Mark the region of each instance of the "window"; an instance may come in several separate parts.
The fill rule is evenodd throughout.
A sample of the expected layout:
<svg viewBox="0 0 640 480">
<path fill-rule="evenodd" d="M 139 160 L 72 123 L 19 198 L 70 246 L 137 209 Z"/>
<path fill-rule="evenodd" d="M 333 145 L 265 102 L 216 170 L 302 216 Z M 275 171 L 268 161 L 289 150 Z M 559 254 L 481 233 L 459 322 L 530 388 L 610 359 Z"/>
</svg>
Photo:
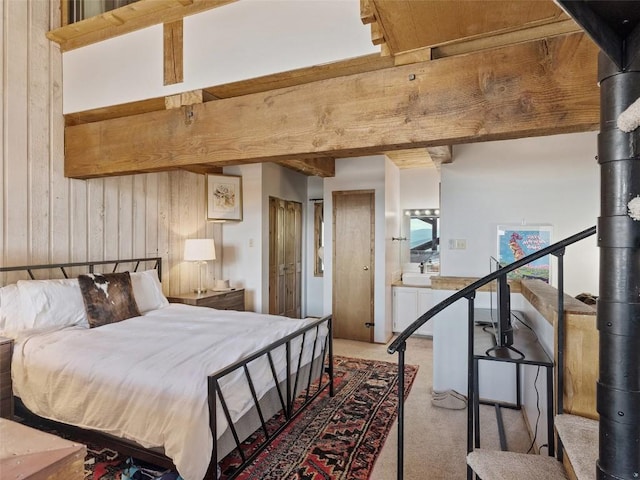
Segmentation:
<svg viewBox="0 0 640 480">
<path fill-rule="evenodd" d="M 69 24 L 93 17 L 138 1 L 139 0 L 66 0 L 67 15 L 67 24 Z"/>
</svg>

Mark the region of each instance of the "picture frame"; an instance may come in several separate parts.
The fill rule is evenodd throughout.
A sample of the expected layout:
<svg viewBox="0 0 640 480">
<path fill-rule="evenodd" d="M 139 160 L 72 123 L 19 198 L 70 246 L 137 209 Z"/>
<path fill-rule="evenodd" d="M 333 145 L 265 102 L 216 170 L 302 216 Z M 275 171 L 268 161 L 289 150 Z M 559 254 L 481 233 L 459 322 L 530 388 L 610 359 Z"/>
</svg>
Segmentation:
<svg viewBox="0 0 640 480">
<path fill-rule="evenodd" d="M 242 176 L 214 174 L 206 174 L 206 192 L 207 220 L 218 221 L 242 221 Z"/>
<path fill-rule="evenodd" d="M 528 255 L 551 245 L 552 237 L 552 226 L 545 224 L 537 225 L 497 225 L 497 259 L 501 267 L 508 265 Z M 551 256 L 548 255 L 507 274 L 509 279 L 539 279 L 547 283 L 551 283 Z"/>
</svg>

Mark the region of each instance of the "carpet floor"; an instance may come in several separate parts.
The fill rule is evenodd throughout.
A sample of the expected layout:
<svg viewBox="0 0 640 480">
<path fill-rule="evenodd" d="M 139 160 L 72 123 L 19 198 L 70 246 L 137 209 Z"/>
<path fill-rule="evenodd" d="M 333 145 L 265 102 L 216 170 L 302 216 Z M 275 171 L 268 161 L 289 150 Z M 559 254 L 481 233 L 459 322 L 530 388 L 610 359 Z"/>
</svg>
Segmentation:
<svg viewBox="0 0 640 480">
<path fill-rule="evenodd" d="M 237 477 L 242 480 L 282 480 L 287 479 L 310 480 L 362 480 L 369 479 L 377 457 L 382 448 L 396 417 L 397 407 L 397 364 L 389 362 L 336 356 L 334 369 L 335 381 L 335 397 L 330 397 L 326 391 L 291 424 L 254 462 Z M 175 473 L 130 459 L 119 456 L 117 452 L 94 445 L 88 445 L 85 479 L 90 480 L 148 480 L 158 478 L 171 480 L 177 477 Z M 220 463 L 223 479 L 228 477 L 239 462 L 237 457 L 231 454 Z M 408 364 L 404 392 L 409 393 L 418 368 Z M 252 437 L 247 440 L 248 450 L 257 439 Z"/>
</svg>

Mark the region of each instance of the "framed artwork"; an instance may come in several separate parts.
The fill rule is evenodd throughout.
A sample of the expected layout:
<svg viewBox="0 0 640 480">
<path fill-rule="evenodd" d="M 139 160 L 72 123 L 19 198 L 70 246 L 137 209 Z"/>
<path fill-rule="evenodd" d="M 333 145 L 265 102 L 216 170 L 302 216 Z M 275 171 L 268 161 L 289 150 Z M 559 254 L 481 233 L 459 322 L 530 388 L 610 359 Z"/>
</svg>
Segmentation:
<svg viewBox="0 0 640 480">
<path fill-rule="evenodd" d="M 238 176 L 211 174 L 207 174 L 206 180 L 207 220 L 213 220 L 224 221 L 229 220 L 234 221 L 238 221 L 242 220 L 242 178 Z"/>
<path fill-rule="evenodd" d="M 501 266 L 507 265 L 519 260 L 530 254 L 545 248 L 551 244 L 552 227 L 548 225 L 499 225 L 497 235 L 498 260 Z M 541 279 L 549 284 L 551 280 L 551 259 L 548 255 L 507 274 L 509 278 L 522 278 Z"/>
</svg>

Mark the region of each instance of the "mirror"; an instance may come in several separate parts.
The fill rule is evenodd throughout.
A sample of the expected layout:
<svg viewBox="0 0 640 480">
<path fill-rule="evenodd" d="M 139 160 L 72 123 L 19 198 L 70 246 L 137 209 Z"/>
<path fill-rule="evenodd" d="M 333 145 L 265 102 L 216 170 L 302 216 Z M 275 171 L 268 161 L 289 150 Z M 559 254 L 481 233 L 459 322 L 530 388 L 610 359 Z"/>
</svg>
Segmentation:
<svg viewBox="0 0 640 480">
<path fill-rule="evenodd" d="M 314 205 L 314 260 L 315 258 L 314 267 L 314 276 L 318 277 L 323 276 L 324 268 L 324 227 L 323 210 L 324 206 L 322 201 L 317 201 Z"/>
<path fill-rule="evenodd" d="M 403 211 L 403 229 L 407 242 L 403 242 L 408 248 L 404 255 L 403 262 L 416 263 L 423 263 L 425 266 L 425 271 L 439 271 L 440 262 L 439 249 L 440 222 L 439 209 L 435 208 L 422 208 L 420 209 L 408 209 Z"/>
</svg>

